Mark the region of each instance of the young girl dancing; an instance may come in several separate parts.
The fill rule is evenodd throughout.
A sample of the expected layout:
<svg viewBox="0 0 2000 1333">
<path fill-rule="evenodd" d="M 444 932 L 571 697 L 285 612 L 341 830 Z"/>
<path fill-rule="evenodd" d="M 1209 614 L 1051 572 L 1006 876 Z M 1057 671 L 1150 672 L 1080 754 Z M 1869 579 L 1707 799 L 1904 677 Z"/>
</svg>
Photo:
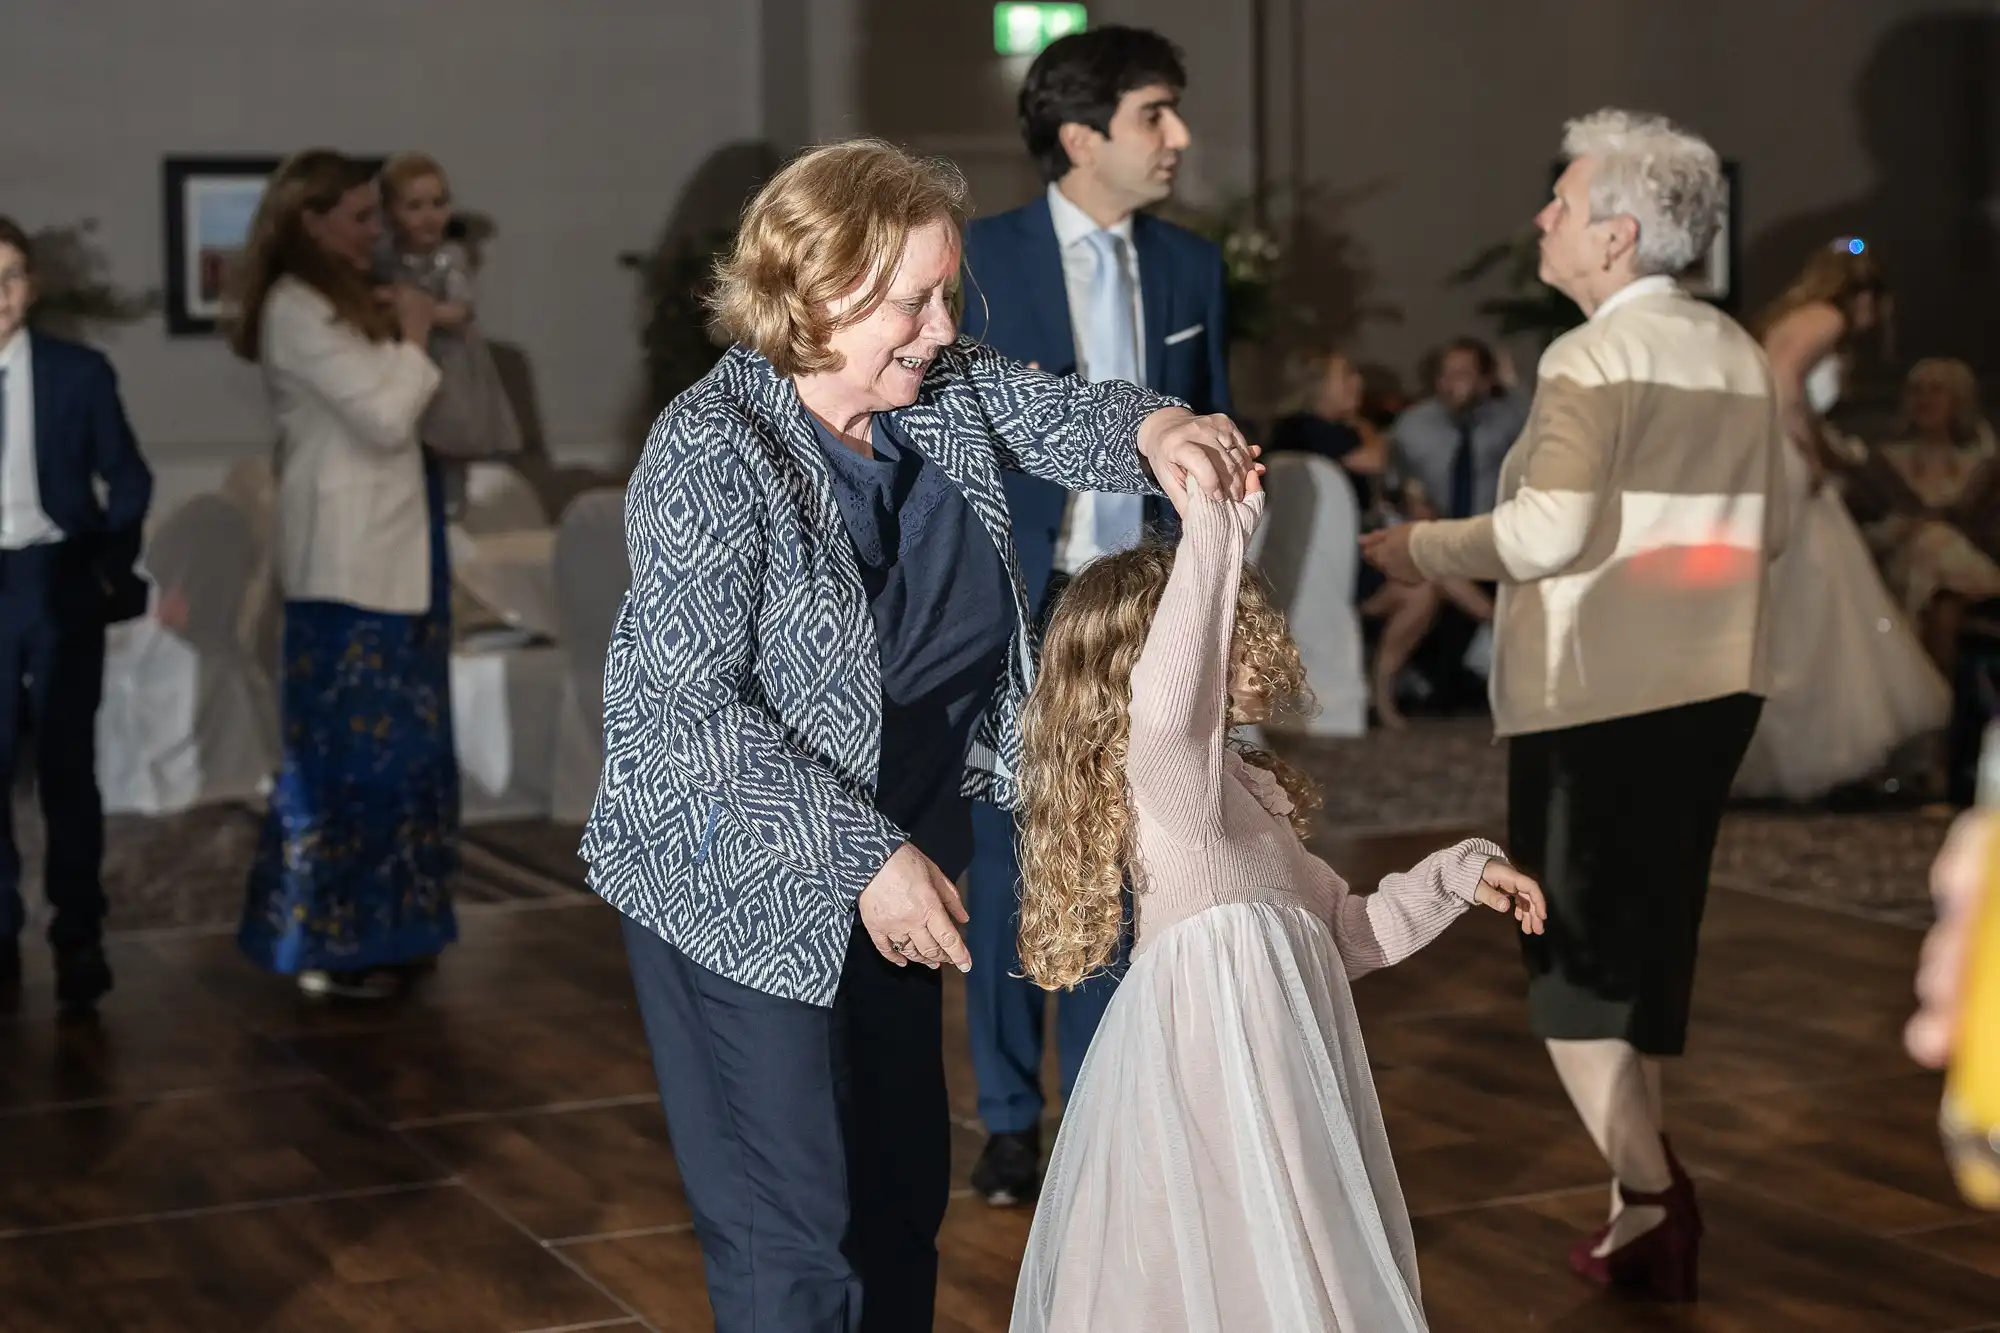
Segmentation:
<svg viewBox="0 0 2000 1333">
<path fill-rule="evenodd" d="M 1233 504 L 1190 491 L 1179 549 L 1144 547 L 1091 563 L 1067 588 L 1047 630 L 1040 676 L 1027 710 L 1021 956 L 1029 976 L 1047 988 L 1068 987 L 1113 961 L 1123 925 L 1122 886 L 1129 873 L 1135 917 L 1133 959 L 1090 1050 L 1065 1113 L 1021 1270 L 1012 1320 L 1014 1333 L 1312 1330 L 1394 1333 L 1425 1328 L 1412 1236 L 1349 990 L 1349 978 L 1397 962 L 1430 941 L 1474 901 L 1516 916 L 1524 932 L 1540 933 L 1546 908 L 1539 886 L 1507 865 L 1493 843 L 1467 840 L 1360 896 L 1300 843 L 1316 796 L 1307 780 L 1271 756 L 1229 748 L 1227 730 L 1301 701 L 1305 675 L 1282 618 L 1242 563 L 1264 496 Z"/>
</svg>

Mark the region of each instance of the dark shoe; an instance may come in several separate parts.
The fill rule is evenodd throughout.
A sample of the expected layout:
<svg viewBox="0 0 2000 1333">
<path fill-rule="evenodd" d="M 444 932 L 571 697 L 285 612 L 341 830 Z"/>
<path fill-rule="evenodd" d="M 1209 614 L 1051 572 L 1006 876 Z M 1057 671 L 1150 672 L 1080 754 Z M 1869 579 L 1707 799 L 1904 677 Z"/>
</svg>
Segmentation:
<svg viewBox="0 0 2000 1333">
<path fill-rule="evenodd" d="M 63 1012 L 74 1015 L 85 1015 L 94 1012 L 99 999 L 113 988 L 113 975 L 100 945 L 90 945 L 77 949 L 59 952 L 56 956 L 56 988 L 58 1000 Z"/>
<path fill-rule="evenodd" d="M 971 1174 L 971 1186 L 991 1207 L 1017 1206 L 1033 1202 L 1038 1192 L 1040 1176 L 1040 1135 L 1037 1129 L 1022 1132 L 1000 1133 L 990 1136 Z"/>
<path fill-rule="evenodd" d="M 1668 1192 L 1672 1201 L 1668 1204 L 1669 1210 L 1677 1209 L 1687 1215 L 1692 1222 L 1694 1233 L 1698 1238 L 1705 1233 L 1705 1225 L 1701 1216 L 1693 1182 L 1674 1152 L 1667 1138 L 1663 1133 L 1662 1144 L 1669 1168 L 1672 1184 Z"/>
<path fill-rule="evenodd" d="M 1570 1255 L 1572 1269 L 1591 1282 L 1638 1298 L 1667 1302 L 1692 1302 L 1698 1299 L 1698 1258 L 1702 1224 L 1687 1208 L 1691 1197 L 1678 1182 L 1667 1190 L 1650 1194 L 1619 1186 L 1619 1195 L 1625 1207 L 1654 1206 L 1664 1209 L 1664 1220 L 1619 1248 L 1600 1256 L 1592 1252 L 1605 1233 L 1601 1230 L 1573 1246 Z"/>
<path fill-rule="evenodd" d="M 1705 1232 L 1692 1180 L 1675 1154 L 1667 1137 L 1663 1133 L 1661 1140 L 1671 1180 L 1669 1189 L 1656 1195 L 1642 1195 L 1619 1186 L 1620 1196 L 1627 1203 L 1652 1203 L 1665 1208 L 1671 1218 L 1679 1216 L 1697 1243 Z M 1610 1255 L 1598 1256 L 1595 1252 L 1609 1233 L 1612 1224 L 1608 1221 L 1572 1245 L 1569 1258 L 1573 1271 L 1602 1286 L 1612 1283 Z M 1643 1235 L 1633 1246 L 1647 1239 Z"/>
</svg>

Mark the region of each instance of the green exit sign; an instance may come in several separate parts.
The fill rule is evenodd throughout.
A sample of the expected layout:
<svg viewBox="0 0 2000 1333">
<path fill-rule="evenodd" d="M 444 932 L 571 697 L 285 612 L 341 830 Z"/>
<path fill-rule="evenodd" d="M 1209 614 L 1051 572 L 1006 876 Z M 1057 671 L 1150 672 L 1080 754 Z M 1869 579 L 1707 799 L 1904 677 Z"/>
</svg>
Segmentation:
<svg viewBox="0 0 2000 1333">
<path fill-rule="evenodd" d="M 1034 56 L 1060 37 L 1084 30 L 1087 25 L 1086 6 L 1073 3 L 1016 3 L 999 3 L 994 6 L 994 40 L 997 53 L 1012 56 Z"/>
</svg>

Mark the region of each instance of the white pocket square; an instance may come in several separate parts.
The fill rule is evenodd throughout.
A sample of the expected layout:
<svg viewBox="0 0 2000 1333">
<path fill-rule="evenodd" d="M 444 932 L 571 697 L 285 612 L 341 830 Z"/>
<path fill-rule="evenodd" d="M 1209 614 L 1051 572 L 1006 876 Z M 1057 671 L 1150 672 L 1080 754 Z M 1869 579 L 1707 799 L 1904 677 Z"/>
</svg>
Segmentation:
<svg viewBox="0 0 2000 1333">
<path fill-rule="evenodd" d="M 1198 323 L 1166 337 L 1163 345 L 1172 346 L 1191 339 L 1203 333 L 1205 329 L 1205 324 Z"/>
</svg>

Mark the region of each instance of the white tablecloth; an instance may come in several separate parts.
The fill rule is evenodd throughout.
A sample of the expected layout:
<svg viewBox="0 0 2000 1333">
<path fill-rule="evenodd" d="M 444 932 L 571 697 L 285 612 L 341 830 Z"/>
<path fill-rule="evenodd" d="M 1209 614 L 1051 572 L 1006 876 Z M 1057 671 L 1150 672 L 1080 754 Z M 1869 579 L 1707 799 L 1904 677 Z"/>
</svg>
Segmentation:
<svg viewBox="0 0 2000 1333">
<path fill-rule="evenodd" d="M 208 666 L 181 640 L 147 618 L 115 631 L 107 663 L 105 700 L 98 719 L 98 770 L 107 813 L 170 814 L 206 803 L 261 800 L 278 763 L 278 715 L 271 689 L 256 673 Z M 566 656 L 551 646 L 469 647 L 453 653 L 451 668 L 453 719 L 465 823 L 550 816 L 558 786 L 575 788 L 579 775 L 558 779 L 557 744 L 569 681 Z"/>
<path fill-rule="evenodd" d="M 279 755 L 277 710 L 268 675 L 237 653 L 200 654 L 184 640 L 148 617 L 112 627 L 108 635 L 103 697 L 96 725 L 98 776 L 107 813 L 167 814 L 201 804 L 259 799 L 277 765 Z"/>
<path fill-rule="evenodd" d="M 267 541 L 272 484 L 268 468 L 250 468 L 237 482 L 187 498 L 149 536 L 148 560 L 165 550 L 175 579 L 208 581 L 181 590 L 197 610 L 208 609 L 198 646 L 149 617 L 112 628 L 107 641 L 104 698 L 97 725 L 97 762 L 107 812 L 165 815 L 205 803 L 261 800 L 279 763 L 279 719 L 274 684 L 275 633 L 259 636 L 254 618 L 237 612 L 244 597 L 267 597 L 276 616 L 276 594 L 256 577 L 262 565 L 236 547 Z M 548 817 L 554 798 L 585 808 L 595 787 L 595 765 L 577 733 L 570 659 L 555 647 L 527 644 L 560 638 L 552 569 L 556 534 L 525 484 L 508 468 L 478 467 L 467 521 L 448 530 L 455 583 L 478 604 L 477 623 L 501 622 L 510 629 L 468 637 L 454 653 L 451 669 L 454 721 L 466 820 Z M 214 552 L 225 527 L 208 509 L 228 498 L 221 517 L 251 516 L 249 527 L 221 557 Z M 254 586 L 243 592 L 246 559 Z"/>
<path fill-rule="evenodd" d="M 465 823 L 550 816 L 554 790 L 557 734 L 568 669 L 564 655 L 553 646 L 458 650 L 452 658 L 453 725 L 461 772 L 462 812 Z"/>
</svg>

